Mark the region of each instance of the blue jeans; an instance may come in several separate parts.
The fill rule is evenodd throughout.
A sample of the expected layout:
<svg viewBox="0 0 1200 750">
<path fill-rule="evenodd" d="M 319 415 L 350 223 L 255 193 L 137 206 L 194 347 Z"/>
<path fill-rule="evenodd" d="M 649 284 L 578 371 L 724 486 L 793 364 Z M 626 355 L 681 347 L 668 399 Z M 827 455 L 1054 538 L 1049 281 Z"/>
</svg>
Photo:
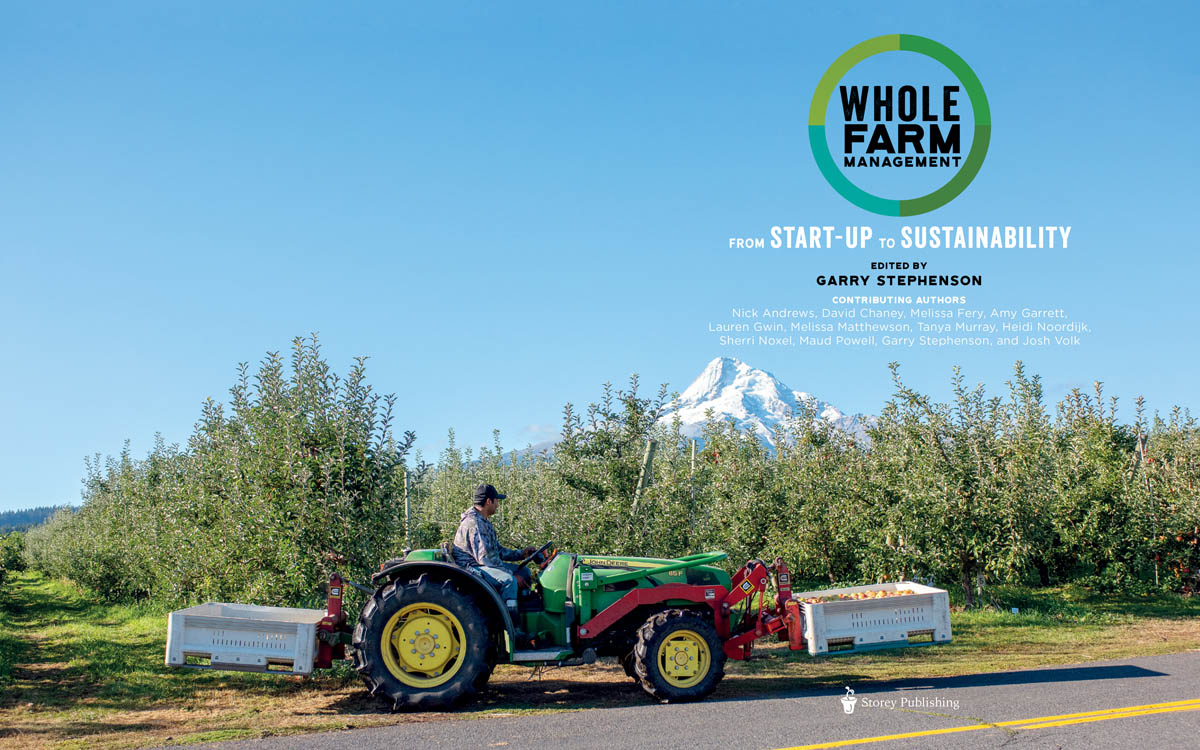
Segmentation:
<svg viewBox="0 0 1200 750">
<path fill-rule="evenodd" d="M 486 581 L 499 590 L 506 605 L 514 608 L 517 598 L 518 584 L 515 575 L 517 565 L 510 563 L 502 563 L 503 567 L 481 566 L 476 568 Z"/>
</svg>

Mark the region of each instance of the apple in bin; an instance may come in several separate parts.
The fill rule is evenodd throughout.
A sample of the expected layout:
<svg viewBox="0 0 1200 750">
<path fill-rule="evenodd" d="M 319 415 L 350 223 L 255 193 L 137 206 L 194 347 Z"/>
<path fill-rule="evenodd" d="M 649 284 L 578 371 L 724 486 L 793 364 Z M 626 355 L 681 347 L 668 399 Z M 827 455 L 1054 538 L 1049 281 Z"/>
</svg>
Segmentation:
<svg viewBox="0 0 1200 750">
<path fill-rule="evenodd" d="M 850 594 L 824 595 L 826 596 L 804 598 L 802 601 L 806 603 L 815 604 L 836 601 L 873 599 L 912 595 L 914 592 L 910 590 L 900 590 L 898 591 L 873 591 L 857 592 Z"/>
</svg>

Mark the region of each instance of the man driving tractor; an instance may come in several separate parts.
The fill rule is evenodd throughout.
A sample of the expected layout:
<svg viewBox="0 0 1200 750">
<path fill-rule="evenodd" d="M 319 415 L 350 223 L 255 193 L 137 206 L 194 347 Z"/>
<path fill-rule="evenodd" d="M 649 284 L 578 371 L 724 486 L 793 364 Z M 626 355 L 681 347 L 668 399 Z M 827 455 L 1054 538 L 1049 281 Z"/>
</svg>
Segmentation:
<svg viewBox="0 0 1200 750">
<path fill-rule="evenodd" d="M 529 587 L 530 575 L 528 568 L 511 564 L 536 552 L 537 547 L 527 547 L 521 550 L 509 549 L 500 545 L 495 528 L 489 519 L 499 510 L 499 500 L 505 499 L 506 495 L 498 493 L 495 487 L 489 484 L 481 484 L 476 488 L 472 507 L 463 512 L 454 540 L 452 554 L 457 564 L 479 574 L 495 588 L 499 590 L 507 608 L 515 614 L 517 607 L 518 587 Z"/>
</svg>

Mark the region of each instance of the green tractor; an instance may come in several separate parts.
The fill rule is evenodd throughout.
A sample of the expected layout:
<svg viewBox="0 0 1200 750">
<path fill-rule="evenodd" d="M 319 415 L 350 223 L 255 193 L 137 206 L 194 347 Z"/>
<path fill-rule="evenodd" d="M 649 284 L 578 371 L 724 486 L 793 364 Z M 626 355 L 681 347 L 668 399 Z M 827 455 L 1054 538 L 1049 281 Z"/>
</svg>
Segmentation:
<svg viewBox="0 0 1200 750">
<path fill-rule="evenodd" d="M 454 563 L 448 548 L 412 551 L 383 565 L 371 580 L 376 590 L 361 610 L 352 638 L 355 666 L 372 694 L 392 702 L 395 707 L 434 708 L 449 706 L 481 690 L 498 663 L 569 666 L 592 663 L 604 656 L 619 658 L 629 676 L 653 697 L 663 702 L 690 701 L 708 696 L 722 679 L 726 658 L 747 658 L 752 640 L 767 634 L 800 628 L 798 607 L 791 598 L 787 570 L 779 559 L 771 566 L 752 560 L 732 576 L 713 564 L 727 557 L 722 551 L 670 559 L 557 554 L 550 542 L 519 564 L 531 566 L 533 584 L 519 597 L 515 621 L 495 590 L 476 575 Z M 776 579 L 776 606 L 763 608 L 763 595 L 769 579 Z M 751 597 L 759 594 L 758 610 L 752 610 Z"/>
<path fill-rule="evenodd" d="M 499 663 L 565 666 L 587 664 L 613 656 L 645 691 L 663 703 L 696 700 L 711 694 L 723 677 L 726 659 L 749 659 L 754 640 L 771 635 L 814 657 L 949 642 L 951 637 L 947 592 L 908 581 L 793 593 L 788 569 L 779 557 L 771 564 L 752 559 L 731 574 L 715 564 L 727 558 L 721 551 L 668 559 L 557 553 L 549 542 L 519 564 L 531 567 L 532 582 L 511 613 L 492 585 L 454 562 L 449 548 L 416 550 L 384 563 L 368 585 L 352 584 L 368 596 L 353 627 L 342 606 L 344 582 L 338 573 L 331 574 L 325 610 L 208 602 L 169 614 L 165 664 L 174 667 L 309 675 L 346 657 L 347 647 L 369 691 L 396 708 L 446 708 L 480 691 Z"/>
</svg>

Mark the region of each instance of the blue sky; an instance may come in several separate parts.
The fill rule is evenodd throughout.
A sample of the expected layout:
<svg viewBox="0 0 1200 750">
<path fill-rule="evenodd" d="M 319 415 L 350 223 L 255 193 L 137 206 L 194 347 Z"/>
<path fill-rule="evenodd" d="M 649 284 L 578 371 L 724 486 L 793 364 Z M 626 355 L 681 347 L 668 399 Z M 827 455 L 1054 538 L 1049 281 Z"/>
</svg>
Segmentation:
<svg viewBox="0 0 1200 750">
<path fill-rule="evenodd" d="M 118 452 L 127 437 L 140 455 L 158 430 L 171 442 L 186 440 L 205 397 L 224 398 L 240 361 L 254 362 L 297 336 L 319 330 L 328 358 L 344 372 L 354 355 L 368 355 L 372 385 L 398 395 L 398 427 L 416 430 L 427 457 L 442 448 L 448 427 L 467 445 L 489 443 L 495 427 L 508 447 L 546 438 L 565 402 L 594 401 L 606 379 L 622 384 L 631 372 L 681 390 L 714 356 L 733 354 L 849 411 L 876 412 L 892 390 L 885 363 L 897 357 L 910 384 L 944 397 L 954 363 L 998 392 L 1018 355 L 1045 380 L 1048 401 L 1100 378 L 1128 409 L 1138 393 L 1155 409 L 1197 407 L 1196 294 L 1198 64 L 1193 4 L 1142 12 L 1118 3 L 989 4 L 978 10 L 942 3 L 692 3 L 340 5 L 296 4 L 6 4 L 0 30 L 0 309 L 6 322 L 0 334 L 0 470 L 6 478 L 0 509 L 77 501 L 85 454 Z M 941 271 L 985 274 L 972 305 L 1064 307 L 1096 331 L 1082 347 L 1064 351 L 720 349 L 705 327 L 736 305 L 818 307 L 830 294 L 812 284 L 816 274 L 857 272 L 878 254 L 859 251 L 729 250 L 728 236 L 763 235 L 775 224 L 870 224 L 878 237 L 906 223 L 1072 225 L 1067 251 L 939 251 L 919 254 Z M 854 43 L 888 32 L 918 34 L 941 41 L 965 58 L 983 82 L 994 114 L 991 147 L 981 173 L 961 197 L 927 217 L 888 219 L 864 213 L 834 193 L 813 165 L 805 128 L 811 91 L 827 66 Z"/>
</svg>

